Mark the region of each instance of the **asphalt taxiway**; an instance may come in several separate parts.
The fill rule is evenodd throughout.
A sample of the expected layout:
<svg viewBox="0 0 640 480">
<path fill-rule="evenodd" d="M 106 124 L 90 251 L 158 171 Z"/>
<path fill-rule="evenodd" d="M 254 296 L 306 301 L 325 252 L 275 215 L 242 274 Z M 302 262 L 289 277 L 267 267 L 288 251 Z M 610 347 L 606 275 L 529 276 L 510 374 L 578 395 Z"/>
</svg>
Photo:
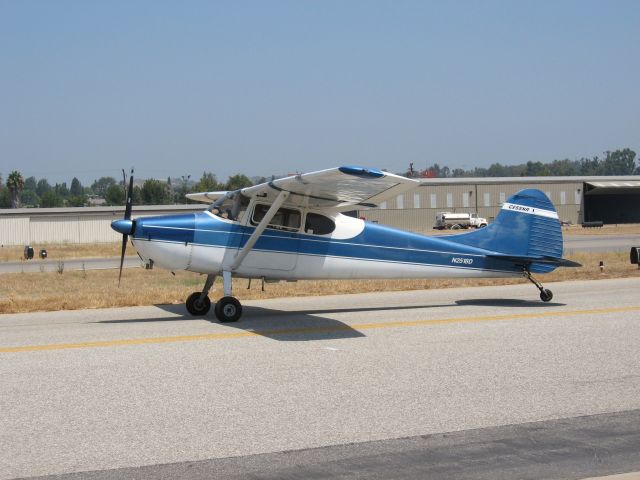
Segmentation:
<svg viewBox="0 0 640 480">
<path fill-rule="evenodd" d="M 532 285 L 379 293 L 245 302 L 245 316 L 235 325 L 188 317 L 182 306 L 168 306 L 0 315 L 0 479 L 54 475 L 58 478 L 400 478 L 573 478 L 640 471 L 640 278 L 549 284 L 555 299 L 547 304 L 540 302 Z"/>
</svg>

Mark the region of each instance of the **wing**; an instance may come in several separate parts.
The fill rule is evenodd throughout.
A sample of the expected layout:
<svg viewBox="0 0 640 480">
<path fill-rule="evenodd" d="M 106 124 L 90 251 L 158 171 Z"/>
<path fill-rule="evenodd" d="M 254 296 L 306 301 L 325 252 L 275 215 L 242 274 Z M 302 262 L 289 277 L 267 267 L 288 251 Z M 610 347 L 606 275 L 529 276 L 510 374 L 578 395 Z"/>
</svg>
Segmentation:
<svg viewBox="0 0 640 480">
<path fill-rule="evenodd" d="M 349 210 L 355 207 L 364 208 L 377 206 L 382 202 L 412 189 L 418 185 L 418 181 L 375 169 L 353 166 L 343 166 L 304 174 L 300 174 L 245 188 L 241 190 L 243 195 L 249 197 L 259 197 L 269 201 L 274 200 L 281 191 L 286 191 L 290 194 L 285 204 L 305 207 L 324 208 L 339 210 Z"/>
<path fill-rule="evenodd" d="M 194 193 L 186 194 L 186 197 L 192 200 L 207 203 L 211 203 L 225 196 L 230 192 L 226 191 L 215 191 L 213 192 L 206 192 Z"/>
</svg>

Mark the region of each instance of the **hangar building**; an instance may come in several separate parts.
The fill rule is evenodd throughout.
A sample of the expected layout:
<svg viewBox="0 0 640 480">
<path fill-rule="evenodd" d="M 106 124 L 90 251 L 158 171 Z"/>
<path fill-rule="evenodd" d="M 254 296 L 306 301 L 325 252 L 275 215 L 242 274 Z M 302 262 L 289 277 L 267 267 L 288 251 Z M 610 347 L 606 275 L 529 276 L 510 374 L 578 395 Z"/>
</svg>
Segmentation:
<svg viewBox="0 0 640 480">
<path fill-rule="evenodd" d="M 562 221 L 576 224 L 585 221 L 602 221 L 606 223 L 640 223 L 640 176 L 622 176 L 618 177 L 525 177 L 503 178 L 455 178 L 423 180 L 415 189 L 381 204 L 378 208 L 358 211 L 357 215 L 368 220 L 408 230 L 424 233 L 432 232 L 436 212 L 446 211 L 457 212 L 476 212 L 491 222 L 509 196 L 524 188 L 536 188 L 545 192 L 552 200 Z M 110 228 L 111 221 L 122 217 L 124 207 L 78 207 L 80 208 L 0 209 L 0 246 L 55 243 L 84 243 L 117 242 L 122 237 Z M 199 211 L 204 208 L 203 204 L 152 206 L 134 206 L 133 216 L 163 215 Z"/>
</svg>

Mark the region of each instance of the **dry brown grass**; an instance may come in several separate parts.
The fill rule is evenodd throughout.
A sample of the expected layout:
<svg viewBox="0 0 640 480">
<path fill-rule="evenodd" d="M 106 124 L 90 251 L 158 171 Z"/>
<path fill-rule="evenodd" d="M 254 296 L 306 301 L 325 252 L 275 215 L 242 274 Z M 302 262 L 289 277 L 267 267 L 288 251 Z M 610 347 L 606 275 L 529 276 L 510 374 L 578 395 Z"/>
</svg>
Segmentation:
<svg viewBox="0 0 640 480">
<path fill-rule="evenodd" d="M 0 275 L 0 313 L 65 310 L 160 304 L 181 304 L 191 292 L 201 289 L 204 282 L 204 276 L 187 272 L 178 272 L 175 277 L 163 270 L 128 269 L 124 272 L 121 289 L 117 287 L 118 270 L 54 273 L 20 273 Z M 234 280 L 234 294 L 241 299 L 264 299 L 269 298 L 370 292 L 446 288 L 451 287 L 511 284 L 527 282 L 520 278 L 508 279 L 450 279 L 428 280 L 344 280 L 284 282 L 266 285 L 266 292 L 261 291 L 259 281 L 254 281 L 251 289 L 247 290 L 247 281 L 242 279 Z M 628 253 L 578 253 L 570 258 L 581 263 L 583 267 L 573 269 L 563 268 L 539 278 L 544 282 L 625 277 L 640 277 L 640 270 L 629 262 Z M 219 280 L 211 296 L 214 300 L 221 296 L 221 286 Z M 601 274 L 598 265 L 600 260 L 605 261 L 605 273 Z"/>
<path fill-rule="evenodd" d="M 68 259 L 91 258 L 100 258 L 116 256 L 120 257 L 121 249 L 121 242 L 115 243 L 77 244 L 44 244 L 32 245 L 34 249 L 34 256 L 37 257 L 39 250 L 43 248 L 47 250 L 47 255 L 49 259 Z M 0 247 L 0 262 L 13 261 L 18 261 L 22 259 L 24 247 L 18 246 Z M 132 255 L 136 255 L 135 250 L 129 246 L 127 250 L 127 256 Z"/>
</svg>

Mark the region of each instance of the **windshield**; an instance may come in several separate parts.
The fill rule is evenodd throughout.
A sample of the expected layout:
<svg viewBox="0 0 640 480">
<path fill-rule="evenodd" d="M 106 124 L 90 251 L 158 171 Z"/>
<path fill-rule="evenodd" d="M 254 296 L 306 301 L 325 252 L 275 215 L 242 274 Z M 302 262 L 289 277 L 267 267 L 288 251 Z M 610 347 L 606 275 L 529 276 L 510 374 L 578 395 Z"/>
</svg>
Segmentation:
<svg viewBox="0 0 640 480">
<path fill-rule="evenodd" d="M 209 206 L 207 210 L 219 217 L 235 221 L 241 221 L 249 204 L 249 198 L 244 196 L 239 192 L 232 192 L 226 196 L 218 200 Z"/>
</svg>

